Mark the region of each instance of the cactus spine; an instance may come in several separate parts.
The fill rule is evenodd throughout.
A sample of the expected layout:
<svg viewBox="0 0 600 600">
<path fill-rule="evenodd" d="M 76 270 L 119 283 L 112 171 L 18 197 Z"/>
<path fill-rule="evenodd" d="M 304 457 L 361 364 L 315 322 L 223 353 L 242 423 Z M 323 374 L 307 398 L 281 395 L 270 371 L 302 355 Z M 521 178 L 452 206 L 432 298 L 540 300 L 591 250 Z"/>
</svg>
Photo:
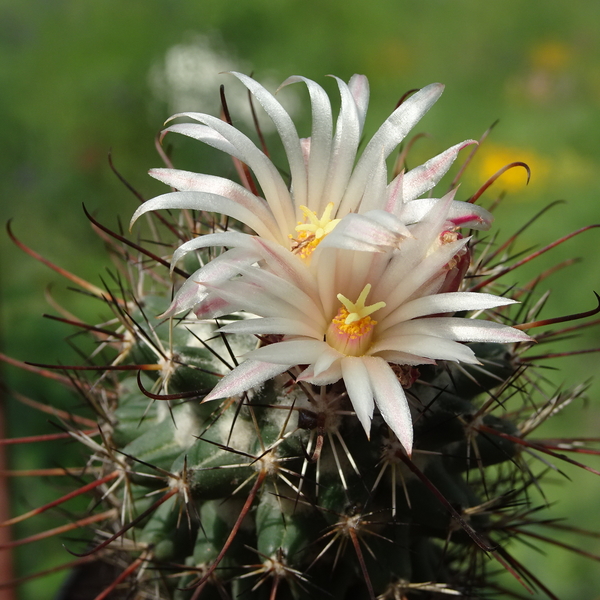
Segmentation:
<svg viewBox="0 0 600 600">
<path fill-rule="evenodd" d="M 98 223 L 124 260 L 106 290 L 91 290 L 111 310 L 103 326 L 86 327 L 103 349 L 92 357 L 91 378 L 71 381 L 93 410 L 98 425 L 91 434 L 66 421 L 67 432 L 89 449 L 87 489 L 100 499 L 81 520 L 90 516 L 97 533 L 79 556 L 82 562 L 92 557 L 117 568 L 98 597 L 197 599 L 238 597 L 299 600 L 317 596 L 337 599 L 476 598 L 503 593 L 503 585 L 487 574 L 494 562 L 509 570 L 527 586 L 545 591 L 543 583 L 512 557 L 507 542 L 535 522 L 535 507 L 527 505 L 528 489 L 539 484 L 540 475 L 531 454 L 563 459 L 575 443 L 537 440 L 532 435 L 540 423 L 583 395 L 582 386 L 555 394 L 532 369 L 527 353 L 533 341 L 549 341 L 560 335 L 560 329 L 509 343 L 481 341 L 467 343 L 480 364 L 424 360 L 422 365 L 394 363 L 392 367 L 409 400 L 414 432 L 412 450 L 396 436 L 384 411 L 374 411 L 368 438 L 342 378 L 321 386 L 301 378 L 301 367 L 286 368 L 245 392 L 204 401 L 248 351 L 282 341 L 280 336 L 222 332 L 220 328 L 242 322 L 239 311 L 210 318 L 199 316 L 193 302 L 176 317 L 171 309 L 172 286 L 168 274 L 169 260 L 182 241 L 199 239 L 201 234 L 247 230 L 206 208 L 194 213 L 190 204 L 180 216 L 153 214 L 149 230 L 155 244 L 133 244 Z M 507 325 L 524 322 L 523 330 L 554 323 L 538 321 L 534 284 L 511 289 L 498 281 L 513 268 L 505 248 L 476 237 L 444 267 L 448 293 L 476 291 L 511 295 L 524 302 L 520 307 L 502 306 L 487 316 Z M 176 269 L 175 288 L 181 288 L 182 278 L 222 256 L 212 247 L 196 247 Z M 458 215 L 449 242 L 457 244 Z M 244 81 L 260 100 L 263 91 Z M 250 264 L 262 260 L 250 254 L 243 257 Z"/>
</svg>

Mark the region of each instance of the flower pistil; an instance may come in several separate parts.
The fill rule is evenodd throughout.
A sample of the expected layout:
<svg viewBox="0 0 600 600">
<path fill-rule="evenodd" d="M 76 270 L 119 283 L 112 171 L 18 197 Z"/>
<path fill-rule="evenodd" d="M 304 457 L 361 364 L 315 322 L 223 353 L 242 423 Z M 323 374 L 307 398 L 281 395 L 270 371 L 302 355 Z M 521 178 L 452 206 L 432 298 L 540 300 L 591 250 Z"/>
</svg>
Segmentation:
<svg viewBox="0 0 600 600">
<path fill-rule="evenodd" d="M 371 284 L 366 284 L 358 298 L 354 303 L 341 294 L 336 295 L 342 305 L 328 327 L 326 338 L 327 343 L 340 352 L 348 356 L 360 356 L 366 353 L 371 344 L 374 326 L 378 323 L 369 316 L 374 312 L 386 306 L 386 302 L 378 302 L 372 305 L 365 305 L 366 299 L 371 289 Z"/>
</svg>

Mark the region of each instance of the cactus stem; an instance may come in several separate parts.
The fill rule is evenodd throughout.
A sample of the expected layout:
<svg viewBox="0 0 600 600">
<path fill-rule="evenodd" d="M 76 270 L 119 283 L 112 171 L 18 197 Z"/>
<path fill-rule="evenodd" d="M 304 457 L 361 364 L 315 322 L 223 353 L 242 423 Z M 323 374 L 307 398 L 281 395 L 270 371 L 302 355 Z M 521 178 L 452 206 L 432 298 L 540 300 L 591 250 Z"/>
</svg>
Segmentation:
<svg viewBox="0 0 600 600">
<path fill-rule="evenodd" d="M 151 514 L 161 505 L 173 496 L 179 492 L 175 487 L 167 493 L 139 515 L 123 527 L 116 533 L 105 540 L 90 550 L 83 553 L 76 553 L 67 549 L 68 552 L 80 558 L 94 554 L 101 550 L 125 534 L 131 528 Z M 103 514 L 112 513 L 116 513 L 116 508 Z"/>
<path fill-rule="evenodd" d="M 214 562 L 208 569 L 199 582 L 186 589 L 192 589 L 205 583 L 209 579 L 220 563 L 234 540 L 244 519 L 250 510 L 257 494 L 267 474 L 266 471 L 261 471 L 258 475 L 254 484 L 248 495 L 240 513 L 228 537 Z"/>
<path fill-rule="evenodd" d="M 495 548 L 487 543 L 466 521 L 430 480 L 424 474 L 407 455 L 401 452 L 397 452 L 397 455 L 404 463 L 424 484 L 438 500 L 455 520 L 459 523 L 462 528 L 480 548 L 486 552 L 491 552 Z"/>
</svg>

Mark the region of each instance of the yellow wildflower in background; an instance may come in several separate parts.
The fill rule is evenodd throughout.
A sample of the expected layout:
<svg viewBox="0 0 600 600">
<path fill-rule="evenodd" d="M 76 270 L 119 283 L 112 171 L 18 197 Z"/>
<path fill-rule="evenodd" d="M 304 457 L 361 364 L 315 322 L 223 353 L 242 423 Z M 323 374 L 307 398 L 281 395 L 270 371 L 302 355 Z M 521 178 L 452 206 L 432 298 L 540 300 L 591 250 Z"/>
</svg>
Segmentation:
<svg viewBox="0 0 600 600">
<path fill-rule="evenodd" d="M 522 149 L 495 145 L 487 142 L 480 148 L 476 161 L 476 174 L 479 182 L 483 183 L 504 167 L 515 162 L 525 162 L 531 170 L 530 185 L 534 186 L 547 185 L 550 172 L 549 160 L 531 149 Z M 496 189 L 510 192 L 522 189 L 527 183 L 527 172 L 521 167 L 514 167 L 502 174 L 495 185 Z"/>
</svg>

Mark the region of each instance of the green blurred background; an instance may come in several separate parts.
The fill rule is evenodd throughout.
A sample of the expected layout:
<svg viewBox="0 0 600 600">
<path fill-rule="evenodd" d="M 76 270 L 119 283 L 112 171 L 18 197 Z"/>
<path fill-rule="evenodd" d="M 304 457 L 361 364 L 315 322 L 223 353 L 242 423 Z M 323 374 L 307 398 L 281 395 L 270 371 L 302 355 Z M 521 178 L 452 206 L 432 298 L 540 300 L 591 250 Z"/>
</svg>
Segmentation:
<svg viewBox="0 0 600 600">
<path fill-rule="evenodd" d="M 405 91 L 439 80 L 448 86 L 440 101 L 416 129 L 431 135 L 415 144 L 414 164 L 465 138 L 478 138 L 495 119 L 501 119 L 464 181 L 459 197 L 468 197 L 494 170 L 513 160 L 523 160 L 533 168 L 531 184 L 525 188 L 523 170 L 512 170 L 484 195 L 484 205 L 504 188 L 509 194 L 497 213 L 497 227 L 507 235 L 553 199 L 567 200 L 526 232 L 518 247 L 539 246 L 584 225 L 600 221 L 600 4 L 595 0 L 566 1 L 495 0 L 236 0 L 205 1 L 163 0 L 91 1 L 71 0 L 1 0 L 0 5 L 0 115 L 2 123 L 0 174 L 2 222 L 12 217 L 15 235 L 47 258 L 99 285 L 109 263 L 101 243 L 91 230 L 81 208 L 82 201 L 104 223 L 116 227 L 118 215 L 125 224 L 138 203 L 109 170 L 107 156 L 111 148 L 117 169 L 147 198 L 163 190 L 145 174 L 150 167 L 162 165 L 154 149 L 154 137 L 164 121 L 175 110 L 217 111 L 219 82 L 225 83 L 233 99 L 242 89 L 220 71 L 237 68 L 275 87 L 291 73 L 314 78 L 335 94 L 335 85 L 324 77 L 331 72 L 347 80 L 355 72 L 367 74 L 371 85 L 371 106 L 366 123 L 366 135 L 373 133 Z M 100 305 L 67 290 L 67 282 L 18 250 L 0 234 L 3 351 L 22 360 L 69 363 L 82 360 L 63 340 L 72 330 L 40 317 L 43 312 L 55 313 L 43 296 L 51 282 L 53 296 L 81 318 L 100 319 Z M 544 316 L 587 310 L 594 306 L 593 288 L 600 291 L 599 234 L 592 230 L 556 250 L 551 257 L 534 262 L 514 280 L 523 283 L 549 265 L 573 256 L 584 261 L 546 281 L 553 291 Z M 585 600 L 600 597 L 600 571 L 595 563 L 558 549 L 542 553 L 516 545 L 515 551 L 559 598 Z M 599 531 L 600 478 L 565 467 L 572 482 L 556 474 L 546 488 L 552 518 L 568 517 L 579 527 Z M 82 464 L 80 450 L 73 444 L 57 443 L 10 447 L 12 469 Z M 600 402 L 597 383 L 590 388 L 590 406 L 575 405 L 547 430 L 549 435 L 595 436 L 600 424 Z M 81 401 L 59 386 L 12 369 L 4 370 L 8 385 L 45 402 L 75 408 Z M 16 514 L 56 497 L 69 483 L 39 479 L 11 481 Z M 70 560 L 56 539 L 17 553 L 19 573 L 28 574 Z M 48 432 L 47 418 L 10 400 L 6 402 L 10 437 Z M 204 170 L 230 167 L 216 154 L 172 138 L 178 165 Z M 595 374 L 598 359 L 595 354 L 563 359 L 554 380 L 570 386 Z M 21 598 L 51 599 L 61 575 L 24 585 Z M 297 121 L 307 125 L 306 93 L 300 88 L 286 91 Z M 567 542 L 600 554 L 599 540 L 566 536 Z M 570 347 L 598 346 L 597 333 L 590 331 Z M 17 529 L 18 538 L 38 531 L 42 518 Z M 57 524 L 51 515 L 45 521 L 47 528 Z"/>
</svg>

